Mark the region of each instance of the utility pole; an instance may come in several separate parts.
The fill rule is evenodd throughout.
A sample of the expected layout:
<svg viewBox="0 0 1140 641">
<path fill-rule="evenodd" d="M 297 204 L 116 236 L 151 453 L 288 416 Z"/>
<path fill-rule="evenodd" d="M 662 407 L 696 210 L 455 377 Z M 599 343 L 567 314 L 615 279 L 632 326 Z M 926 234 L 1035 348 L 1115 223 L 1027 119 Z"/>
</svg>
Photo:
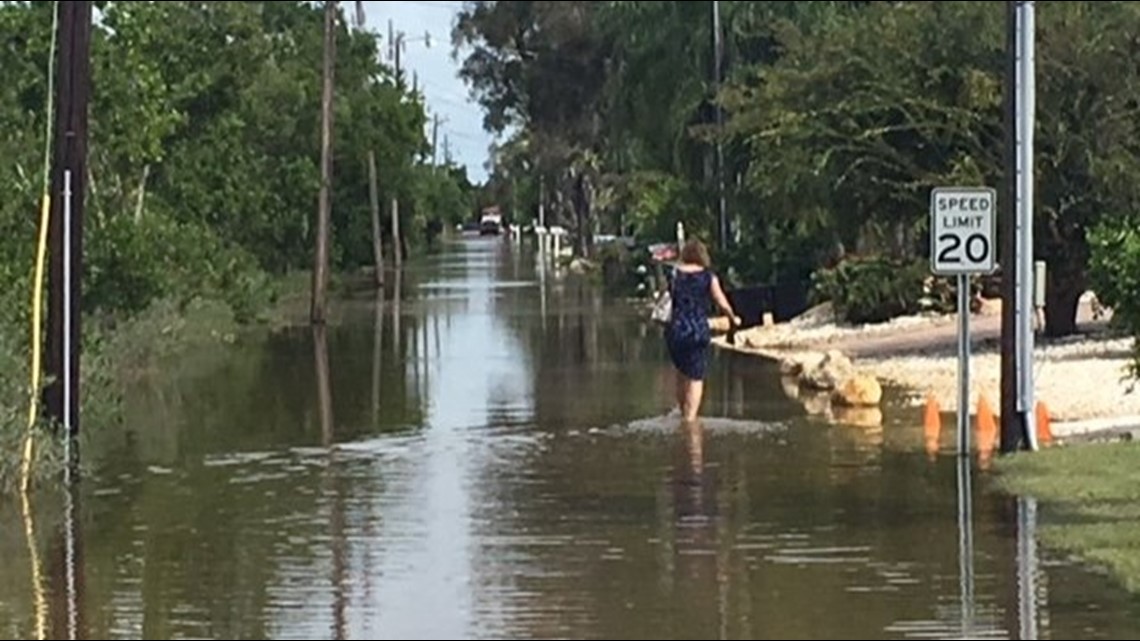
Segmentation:
<svg viewBox="0 0 1140 641">
<path fill-rule="evenodd" d="M 395 267 L 398 271 L 402 267 L 403 251 L 400 232 L 399 217 L 399 197 L 393 196 L 391 203 L 391 231 L 393 239 L 393 256 Z M 397 283 L 401 277 L 397 274 Z"/>
<path fill-rule="evenodd" d="M 371 218 L 372 236 L 375 270 L 374 281 L 376 286 L 382 290 L 384 286 L 384 272 L 382 242 L 381 215 L 379 202 L 378 173 L 374 149 L 369 149 L 368 156 L 369 200 Z M 363 0 L 355 0 L 355 25 L 359 30 L 364 27 L 366 18 Z"/>
<path fill-rule="evenodd" d="M 400 61 L 400 55 L 403 44 L 403 33 L 396 31 L 392 19 L 388 20 L 388 40 L 389 46 L 388 59 L 394 62 L 395 80 L 398 88 L 402 88 L 403 84 Z"/>
<path fill-rule="evenodd" d="M 712 4 L 713 16 L 714 77 L 714 108 L 716 112 L 717 131 L 716 154 L 716 166 L 718 189 L 718 233 L 719 245 L 722 250 L 727 249 L 729 241 L 729 233 L 727 220 L 724 175 L 724 162 L 722 138 L 724 127 L 723 111 L 715 101 L 720 89 L 722 69 L 723 47 L 718 0 L 713 0 Z"/>
<path fill-rule="evenodd" d="M 439 118 L 438 114 L 434 114 L 433 117 L 432 140 L 432 158 L 433 172 L 438 165 L 438 157 L 437 153 L 438 145 L 438 138 Z"/>
<path fill-rule="evenodd" d="M 324 44 L 322 82 L 321 123 L 321 179 L 318 200 L 316 239 L 312 288 L 311 321 L 314 325 L 322 324 L 326 321 L 330 214 L 332 167 L 332 137 L 334 66 L 336 51 L 336 21 L 337 1 L 326 0 L 324 16 Z"/>
<path fill-rule="evenodd" d="M 1001 359 L 1001 429 L 1000 450 L 1004 453 L 1035 448 L 1032 356 L 1033 350 L 1032 287 L 1028 284 L 1033 275 L 1032 238 L 1032 191 L 1034 171 L 1032 138 L 1035 100 L 1033 80 L 1033 23 L 1031 2 L 1006 0 L 1006 143 L 1005 165 L 1007 202 L 1001 228 L 1002 302 Z"/>
<path fill-rule="evenodd" d="M 1007 195 L 1000 223 L 1001 242 L 1000 247 L 1002 315 L 1000 342 L 1000 414 L 1001 420 L 1000 451 L 1006 454 L 1020 449 L 1022 432 L 1017 411 L 1016 326 L 1016 281 L 1017 259 L 1016 219 L 1018 190 L 1017 171 L 1017 137 L 1016 133 L 1017 111 L 1017 54 L 1017 1 L 1006 0 L 1006 20 L 1005 117 L 1005 187 Z"/>
<path fill-rule="evenodd" d="M 381 220 L 376 160 L 374 150 L 369 150 L 368 155 L 369 192 L 372 234 L 372 239 L 375 269 L 375 285 L 380 288 L 384 288 L 384 273 Z"/>
<path fill-rule="evenodd" d="M 60 49 L 57 65 L 58 71 L 55 160 L 51 179 L 52 209 L 49 227 L 49 243 L 50 249 L 48 319 L 46 342 L 46 375 L 52 381 L 43 392 L 47 418 L 62 423 L 70 438 L 80 434 L 80 405 L 81 299 L 80 295 L 83 269 L 83 239 L 86 191 L 90 81 L 90 58 L 92 7 L 91 1 L 59 2 Z"/>
<path fill-rule="evenodd" d="M 452 161 L 451 151 L 449 141 L 449 136 L 445 133 L 444 140 L 444 160 L 446 165 L 449 166 L 451 165 Z"/>
</svg>

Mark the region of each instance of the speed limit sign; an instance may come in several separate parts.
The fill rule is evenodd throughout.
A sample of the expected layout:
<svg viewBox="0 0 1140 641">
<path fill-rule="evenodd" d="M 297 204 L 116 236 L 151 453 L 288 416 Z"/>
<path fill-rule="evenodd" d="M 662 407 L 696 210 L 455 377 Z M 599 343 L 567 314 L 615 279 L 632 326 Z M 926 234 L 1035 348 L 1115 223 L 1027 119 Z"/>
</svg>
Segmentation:
<svg viewBox="0 0 1140 641">
<path fill-rule="evenodd" d="M 936 275 L 949 275 L 991 274 L 996 271 L 997 264 L 996 257 L 996 189 L 985 187 L 941 187 L 933 189 L 931 199 L 931 270 Z"/>
</svg>

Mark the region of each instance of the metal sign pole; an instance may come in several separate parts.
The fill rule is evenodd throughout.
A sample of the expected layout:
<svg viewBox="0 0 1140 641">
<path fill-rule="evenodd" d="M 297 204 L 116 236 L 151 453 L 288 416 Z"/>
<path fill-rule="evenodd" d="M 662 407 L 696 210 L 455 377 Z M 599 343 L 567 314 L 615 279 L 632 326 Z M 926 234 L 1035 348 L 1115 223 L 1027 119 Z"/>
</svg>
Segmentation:
<svg viewBox="0 0 1140 641">
<path fill-rule="evenodd" d="M 971 390 L 969 361 L 971 356 L 970 329 L 971 276 L 977 274 L 992 274 L 996 269 L 996 190 L 986 187 L 936 187 L 931 193 L 931 272 L 937 275 L 957 277 L 959 391 L 958 396 L 958 455 L 968 457 L 970 453 L 970 394 Z"/>
<path fill-rule="evenodd" d="M 1017 5 L 1017 117 L 1017 177 L 1018 187 L 1017 218 L 1017 252 L 1016 289 L 1017 339 L 1018 401 L 1017 408 L 1022 416 L 1026 442 L 1031 450 L 1037 450 L 1035 411 L 1033 358 L 1034 350 L 1034 270 L 1033 209 L 1035 167 L 1034 163 L 1035 89 L 1035 2 L 1025 1 Z"/>
<path fill-rule="evenodd" d="M 958 456 L 969 456 L 970 450 L 969 428 L 970 406 L 970 358 L 971 354 L 970 335 L 970 275 L 961 273 L 958 277 L 958 315 L 959 319 L 958 338 L 959 379 L 957 424 L 958 432 Z"/>
</svg>

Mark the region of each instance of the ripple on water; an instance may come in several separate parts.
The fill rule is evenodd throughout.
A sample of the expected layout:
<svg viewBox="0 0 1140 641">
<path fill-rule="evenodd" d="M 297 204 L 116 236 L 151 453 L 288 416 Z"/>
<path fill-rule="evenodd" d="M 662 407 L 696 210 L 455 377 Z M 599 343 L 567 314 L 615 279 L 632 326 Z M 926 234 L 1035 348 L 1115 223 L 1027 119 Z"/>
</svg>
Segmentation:
<svg viewBox="0 0 1140 641">
<path fill-rule="evenodd" d="M 781 433 L 787 429 L 787 423 L 780 421 L 766 421 L 746 419 L 737 419 L 725 417 L 706 417 L 700 419 L 700 424 L 706 432 L 719 433 L 737 433 L 763 435 Z M 673 433 L 683 424 L 678 416 L 670 415 L 663 415 L 634 420 L 628 423 L 611 426 L 608 430 L 615 434 L 628 433 Z"/>
<path fill-rule="evenodd" d="M 461 281 L 453 282 L 428 282 L 418 285 L 417 289 L 421 291 L 478 291 L 525 288 L 538 286 L 538 281 L 489 281 L 483 282 Z"/>
</svg>

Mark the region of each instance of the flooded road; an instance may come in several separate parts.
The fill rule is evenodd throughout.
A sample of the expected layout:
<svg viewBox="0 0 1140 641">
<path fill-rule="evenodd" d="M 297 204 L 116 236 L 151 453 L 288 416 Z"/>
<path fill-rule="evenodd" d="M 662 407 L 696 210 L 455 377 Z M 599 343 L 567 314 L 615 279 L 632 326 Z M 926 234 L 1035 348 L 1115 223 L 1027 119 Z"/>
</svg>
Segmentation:
<svg viewBox="0 0 1140 641">
<path fill-rule="evenodd" d="M 774 365 L 718 352 L 710 365 L 702 429 L 683 429 L 667 415 L 672 375 L 658 331 L 591 287 L 536 270 L 534 254 L 496 240 L 458 239 L 404 278 L 397 300 L 345 299 L 327 330 L 300 329 L 240 340 L 211 365 L 132 396 L 129 429 L 92 447 L 98 467 L 73 497 L 46 497 L 37 504 L 45 589 L 37 596 L 16 506 L 0 506 L 0 636 L 36 639 L 38 625 L 52 638 L 424 639 L 561 638 L 755 639 L 1132 638 L 1140 626 L 1140 604 L 1095 575 L 1052 558 L 1034 545 L 1032 506 L 987 493 L 983 476 L 962 476 L 954 458 L 926 459 L 920 426 L 890 422 L 881 430 L 808 421 L 800 404 L 784 395 Z"/>
</svg>

